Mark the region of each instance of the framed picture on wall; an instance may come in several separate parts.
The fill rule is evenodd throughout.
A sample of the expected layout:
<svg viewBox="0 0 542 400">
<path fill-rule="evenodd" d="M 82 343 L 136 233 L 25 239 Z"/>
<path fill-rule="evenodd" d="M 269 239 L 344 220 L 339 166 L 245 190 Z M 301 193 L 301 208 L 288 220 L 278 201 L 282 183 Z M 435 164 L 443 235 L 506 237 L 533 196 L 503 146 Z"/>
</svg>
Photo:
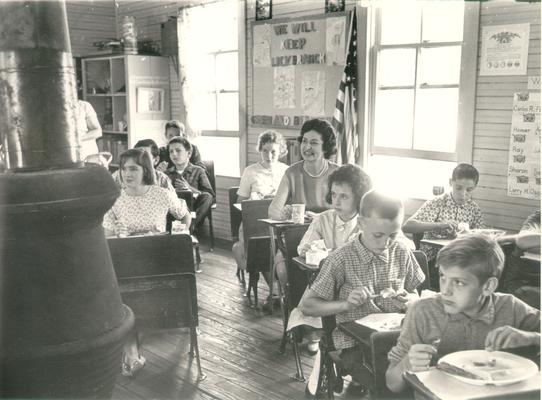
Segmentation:
<svg viewBox="0 0 542 400">
<path fill-rule="evenodd" d="M 344 11 L 345 9 L 345 0 L 325 0 L 325 13 L 340 12 Z"/>
<path fill-rule="evenodd" d="M 255 15 L 256 20 L 264 20 L 271 19 L 272 17 L 272 0 L 256 0 L 256 17 Z"/>
<path fill-rule="evenodd" d="M 139 87 L 137 89 L 137 113 L 164 113 L 164 89 Z"/>
</svg>

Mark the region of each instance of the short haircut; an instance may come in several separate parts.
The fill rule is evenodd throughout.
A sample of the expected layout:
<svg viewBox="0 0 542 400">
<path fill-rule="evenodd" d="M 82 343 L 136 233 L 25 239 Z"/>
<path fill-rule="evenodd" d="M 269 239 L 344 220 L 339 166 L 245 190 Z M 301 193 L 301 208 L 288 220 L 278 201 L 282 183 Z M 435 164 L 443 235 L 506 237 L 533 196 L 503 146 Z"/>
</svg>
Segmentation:
<svg viewBox="0 0 542 400">
<path fill-rule="evenodd" d="M 375 190 L 371 190 L 362 197 L 360 208 L 360 214 L 365 217 L 377 216 L 377 217 L 390 220 L 394 220 L 399 216 L 403 214 L 403 204 L 401 200 L 397 198 L 389 196 Z"/>
<path fill-rule="evenodd" d="M 372 182 L 370 176 L 357 165 L 348 164 L 340 167 L 331 173 L 328 179 L 328 190 L 326 196 L 326 200 L 330 205 L 332 202 L 331 193 L 332 185 L 333 183 L 340 184 L 346 184 L 351 188 L 354 195 L 354 199 L 358 212 L 359 212 L 361 200 L 364 194 L 371 190 L 372 186 Z"/>
<path fill-rule="evenodd" d="M 185 125 L 181 122 L 177 120 L 171 120 L 167 122 L 165 126 L 165 130 L 167 130 L 169 128 L 176 128 L 182 131 L 183 132 L 185 132 Z"/>
<path fill-rule="evenodd" d="M 152 156 L 155 157 L 159 156 L 160 152 L 158 147 L 155 141 L 151 139 L 145 139 L 137 142 L 134 147 L 135 148 L 150 147 L 151 149 Z"/>
<path fill-rule="evenodd" d="M 192 153 L 192 146 L 190 142 L 185 138 L 178 136 L 173 138 L 168 142 L 167 149 L 168 154 L 170 150 L 170 146 L 173 144 L 181 144 L 188 152 Z"/>
<path fill-rule="evenodd" d="M 474 181 L 475 185 L 477 185 L 479 180 L 479 172 L 475 167 L 470 164 L 464 163 L 459 163 L 454 169 L 452 175 L 452 181 L 463 179 L 469 179 Z"/>
<path fill-rule="evenodd" d="M 457 267 L 467 269 L 477 277 L 481 283 L 486 282 L 488 278 L 494 277 L 499 278 L 502 272 L 504 266 L 505 256 L 503 250 L 496 240 L 485 235 L 481 234 L 469 234 L 461 237 L 454 240 L 439 251 L 436 262 L 438 266 L 449 267 Z"/>
<path fill-rule="evenodd" d="M 335 155 L 337 151 L 336 146 L 336 134 L 334 129 L 332 125 L 327 120 L 319 119 L 312 119 L 305 122 L 302 126 L 300 134 L 297 139 L 300 144 L 303 139 L 305 133 L 313 130 L 320 134 L 322 138 L 323 144 L 322 146 L 324 154 L 324 158 L 328 159 Z"/>
<path fill-rule="evenodd" d="M 148 185 L 155 185 L 155 175 L 153 166 L 151 158 L 147 151 L 143 149 L 139 148 L 135 148 L 124 151 L 120 156 L 119 168 L 122 172 L 122 170 L 127 160 L 130 159 L 134 160 L 135 163 L 143 168 L 143 184 Z M 123 180 L 122 173 L 120 173 L 121 182 Z"/>
<path fill-rule="evenodd" d="M 287 153 L 287 148 L 286 143 L 282 134 L 272 130 L 268 130 L 258 135 L 258 144 L 256 148 L 257 151 L 261 153 L 263 146 L 269 143 L 275 144 L 279 144 L 280 148 L 279 157 L 284 157 Z"/>
</svg>

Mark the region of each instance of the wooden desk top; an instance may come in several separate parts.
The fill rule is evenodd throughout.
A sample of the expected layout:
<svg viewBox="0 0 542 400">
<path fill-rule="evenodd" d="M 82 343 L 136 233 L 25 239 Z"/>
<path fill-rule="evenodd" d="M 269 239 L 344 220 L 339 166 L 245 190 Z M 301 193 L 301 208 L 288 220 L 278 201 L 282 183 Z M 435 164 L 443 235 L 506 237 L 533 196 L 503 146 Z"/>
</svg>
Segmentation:
<svg viewBox="0 0 542 400">
<path fill-rule="evenodd" d="M 307 264 L 305 258 L 300 256 L 292 257 L 292 261 L 300 267 L 300 269 L 307 271 L 318 271 L 320 266 L 312 264 Z"/>
</svg>

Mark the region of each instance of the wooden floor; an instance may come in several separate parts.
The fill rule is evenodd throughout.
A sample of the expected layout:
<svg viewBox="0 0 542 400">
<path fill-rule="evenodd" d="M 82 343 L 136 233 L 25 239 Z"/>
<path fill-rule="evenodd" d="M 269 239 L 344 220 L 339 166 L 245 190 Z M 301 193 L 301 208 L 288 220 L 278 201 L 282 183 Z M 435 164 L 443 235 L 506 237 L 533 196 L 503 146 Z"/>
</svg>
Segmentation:
<svg viewBox="0 0 542 400">
<path fill-rule="evenodd" d="M 198 383 L 196 362 L 188 357 L 189 335 L 186 329 L 169 330 L 149 333 L 143 340 L 142 354 L 147 360 L 147 364 L 135 378 L 119 377 L 113 396 L 117 399 L 229 399 L 233 400 L 274 399 L 304 399 L 305 383 L 296 381 L 291 378 L 295 373 L 295 365 L 291 345 L 283 355 L 277 353 L 282 333 L 282 324 L 280 310 L 275 311 L 274 315 L 266 315 L 259 309 L 250 308 L 235 275 L 236 267 L 230 251 L 215 249 L 214 253 L 207 252 L 207 246 L 202 246 L 203 272 L 197 275 L 200 331 L 199 345 L 203 369 L 208 378 Z M 307 378 L 312 368 L 312 359 L 302 346 L 303 369 Z M 259 292 L 262 303 L 269 292 L 261 278 Z"/>
</svg>

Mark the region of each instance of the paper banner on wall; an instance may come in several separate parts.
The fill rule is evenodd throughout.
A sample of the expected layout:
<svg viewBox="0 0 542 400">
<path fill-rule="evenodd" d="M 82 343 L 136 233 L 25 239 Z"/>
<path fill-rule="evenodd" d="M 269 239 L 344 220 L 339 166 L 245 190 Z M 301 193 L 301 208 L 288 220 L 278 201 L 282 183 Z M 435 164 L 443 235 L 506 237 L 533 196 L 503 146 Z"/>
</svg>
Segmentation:
<svg viewBox="0 0 542 400">
<path fill-rule="evenodd" d="M 325 112 L 324 106 L 325 104 L 325 71 L 307 71 L 302 74 L 301 91 L 301 104 L 304 115 L 309 115 L 315 117 L 324 116 Z"/>
<path fill-rule="evenodd" d="M 270 33 L 271 26 L 266 24 L 262 25 L 255 25 L 253 31 L 253 65 L 256 67 L 269 67 L 271 64 L 270 47 L 271 49 L 270 40 Z"/>
<path fill-rule="evenodd" d="M 343 17 L 336 17 L 326 19 L 326 63 L 329 65 L 345 65 L 345 33 L 346 19 Z"/>
<path fill-rule="evenodd" d="M 288 66 L 281 68 L 274 68 L 273 104 L 275 109 L 280 109 L 295 108 L 295 66 Z"/>
<path fill-rule="evenodd" d="M 483 27 L 481 48 L 480 75 L 525 75 L 527 71 L 530 25 L 529 23 L 523 24 L 488 26 Z"/>
<path fill-rule="evenodd" d="M 535 199 L 540 199 L 540 141 L 541 137 L 540 132 L 540 92 L 524 92 L 514 94 L 513 105 L 508 170 L 508 196 Z"/>
</svg>

